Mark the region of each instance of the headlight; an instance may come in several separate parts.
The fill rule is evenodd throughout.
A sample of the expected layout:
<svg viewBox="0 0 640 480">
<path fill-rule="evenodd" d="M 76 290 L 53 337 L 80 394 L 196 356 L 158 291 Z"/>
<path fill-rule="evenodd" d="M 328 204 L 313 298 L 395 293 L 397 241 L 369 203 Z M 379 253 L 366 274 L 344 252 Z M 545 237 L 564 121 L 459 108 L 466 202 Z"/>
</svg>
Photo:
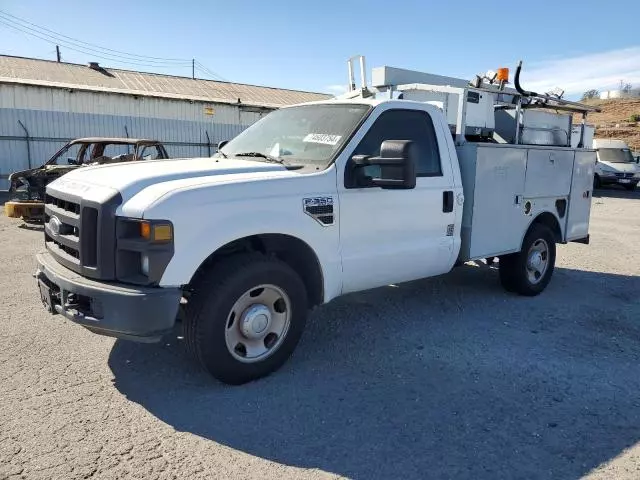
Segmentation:
<svg viewBox="0 0 640 480">
<path fill-rule="evenodd" d="M 128 283 L 147 285 L 157 284 L 160 280 L 174 253 L 173 234 L 173 226 L 171 222 L 163 220 L 148 220 L 124 218 L 118 218 L 116 230 L 117 243 L 116 252 L 116 276 L 118 280 Z"/>
<path fill-rule="evenodd" d="M 15 192 L 21 192 L 29 190 L 29 183 L 27 179 L 23 177 L 16 177 L 14 173 L 8 176 L 8 182 L 11 190 Z"/>
</svg>

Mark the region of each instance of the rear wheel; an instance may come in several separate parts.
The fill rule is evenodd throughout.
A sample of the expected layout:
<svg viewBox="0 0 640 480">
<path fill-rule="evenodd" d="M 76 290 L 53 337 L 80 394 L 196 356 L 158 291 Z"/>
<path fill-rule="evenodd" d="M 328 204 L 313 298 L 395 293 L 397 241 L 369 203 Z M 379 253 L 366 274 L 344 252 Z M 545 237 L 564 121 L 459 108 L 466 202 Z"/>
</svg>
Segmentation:
<svg viewBox="0 0 640 480">
<path fill-rule="evenodd" d="M 281 260 L 260 255 L 244 255 L 223 260 L 206 272 L 195 282 L 193 293 L 187 304 L 184 326 L 184 335 L 187 347 L 206 370 L 221 381 L 230 384 L 241 384 L 267 375 L 281 366 L 289 357 L 297 345 L 305 326 L 307 313 L 307 295 L 303 282 L 295 271 Z"/>
<path fill-rule="evenodd" d="M 593 189 L 598 189 L 602 187 L 601 181 L 599 175 L 595 174 L 594 177 Z"/>
<path fill-rule="evenodd" d="M 499 270 L 501 283 L 507 291 L 514 292 L 527 296 L 535 296 L 542 292 L 548 284 L 554 271 L 556 254 L 554 233 L 546 226 L 541 224 L 534 224 L 525 237 L 521 252 L 500 257 Z"/>
</svg>

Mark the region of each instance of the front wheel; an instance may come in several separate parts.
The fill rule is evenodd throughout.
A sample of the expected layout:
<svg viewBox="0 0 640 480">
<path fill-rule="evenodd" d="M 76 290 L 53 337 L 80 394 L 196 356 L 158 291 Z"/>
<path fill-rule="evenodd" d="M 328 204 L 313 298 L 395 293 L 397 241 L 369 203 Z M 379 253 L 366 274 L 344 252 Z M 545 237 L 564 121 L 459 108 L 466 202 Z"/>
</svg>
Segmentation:
<svg viewBox="0 0 640 480">
<path fill-rule="evenodd" d="M 277 259 L 256 254 L 231 257 L 222 261 L 203 274 L 194 284 L 193 293 L 186 306 L 186 317 L 184 321 L 184 336 L 187 347 L 206 370 L 216 378 L 225 383 L 238 385 L 267 375 L 283 365 L 295 348 L 303 332 L 307 314 L 307 295 L 304 284 L 297 273 L 285 263 Z"/>
<path fill-rule="evenodd" d="M 503 286 L 507 291 L 514 292 L 527 296 L 534 296 L 540 294 L 547 286 L 553 273 L 555 265 L 556 251 L 555 239 L 553 233 L 547 226 L 540 224 L 534 224 L 525 237 L 521 252 L 500 257 L 499 268 L 500 279 Z"/>
<path fill-rule="evenodd" d="M 636 187 L 636 184 L 626 184 L 628 185 L 624 185 L 624 188 L 629 191 L 633 191 Z"/>
</svg>

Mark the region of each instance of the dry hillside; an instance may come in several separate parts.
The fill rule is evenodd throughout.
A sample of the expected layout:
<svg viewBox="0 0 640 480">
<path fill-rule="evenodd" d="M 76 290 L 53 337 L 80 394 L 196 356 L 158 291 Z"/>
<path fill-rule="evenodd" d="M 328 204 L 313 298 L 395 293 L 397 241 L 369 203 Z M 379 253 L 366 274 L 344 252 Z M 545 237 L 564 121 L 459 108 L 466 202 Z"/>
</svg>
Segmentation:
<svg viewBox="0 0 640 480">
<path fill-rule="evenodd" d="M 630 147 L 633 151 L 640 151 L 640 122 L 631 122 L 630 117 L 635 114 L 640 116 L 640 99 L 618 99 L 616 100 L 592 100 L 587 103 L 597 106 L 602 109 L 602 113 L 589 113 L 587 122 L 596 126 L 596 138 L 612 138 L 624 140 Z M 579 118 L 576 115 L 574 122 L 579 122 Z"/>
</svg>

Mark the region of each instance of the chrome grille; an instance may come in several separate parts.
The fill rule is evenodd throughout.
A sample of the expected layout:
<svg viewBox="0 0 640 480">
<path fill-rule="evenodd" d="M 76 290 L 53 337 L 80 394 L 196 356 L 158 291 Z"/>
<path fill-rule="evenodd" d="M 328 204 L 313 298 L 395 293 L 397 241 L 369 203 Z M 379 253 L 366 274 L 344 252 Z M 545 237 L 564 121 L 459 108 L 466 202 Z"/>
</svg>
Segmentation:
<svg viewBox="0 0 640 480">
<path fill-rule="evenodd" d="M 51 207 L 65 211 L 70 213 L 80 215 L 80 204 L 70 201 L 57 198 L 49 194 L 46 195 L 45 203 Z"/>
<path fill-rule="evenodd" d="M 45 199 L 45 243 L 48 249 L 57 259 L 61 263 L 69 268 L 78 272 L 82 272 L 82 267 L 96 267 L 97 240 L 97 209 L 90 207 L 81 207 L 80 199 L 73 200 L 59 198 L 48 193 Z"/>
<path fill-rule="evenodd" d="M 54 197 L 48 194 L 45 199 L 45 242 L 48 249 L 65 265 L 71 268 L 74 268 L 67 263 L 80 267 L 80 203 Z"/>
<path fill-rule="evenodd" d="M 117 194 L 100 202 L 56 190 L 48 185 L 45 200 L 45 245 L 50 254 L 62 265 L 84 276 L 95 279 L 110 280 L 115 279 L 115 236 L 116 210 L 122 201 L 121 196 Z"/>
</svg>

